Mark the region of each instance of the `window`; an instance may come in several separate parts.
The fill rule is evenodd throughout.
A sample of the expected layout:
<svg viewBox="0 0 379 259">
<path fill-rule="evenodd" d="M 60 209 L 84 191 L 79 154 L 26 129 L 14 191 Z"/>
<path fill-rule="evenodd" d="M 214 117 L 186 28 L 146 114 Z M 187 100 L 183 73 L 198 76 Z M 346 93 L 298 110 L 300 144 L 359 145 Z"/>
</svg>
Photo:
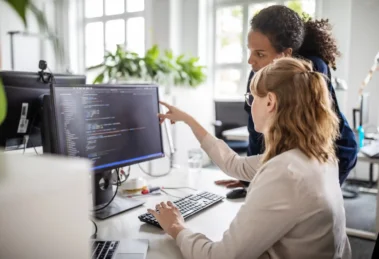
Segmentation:
<svg viewBox="0 0 379 259">
<path fill-rule="evenodd" d="M 312 17 L 315 17 L 316 5 L 316 0 L 267 0 L 269 1 L 260 0 L 256 1 L 252 0 L 215 0 L 214 23 L 214 33 L 215 37 L 214 46 L 214 82 L 215 88 L 214 90 L 216 98 L 221 97 L 242 96 L 246 89 L 247 80 L 250 72 L 250 67 L 247 63 L 248 57 L 247 42 L 246 38 L 248 33 L 250 19 L 262 9 L 275 4 L 284 4 L 300 14 L 306 13 Z"/>
<path fill-rule="evenodd" d="M 84 5 L 85 27 L 84 31 L 85 47 L 85 66 L 88 67 L 100 64 L 103 60 L 105 51 L 114 52 L 119 44 L 124 45 L 127 49 L 135 52 L 142 56 L 145 52 L 145 18 L 146 14 L 145 9 L 145 0 L 84 0 Z"/>
</svg>

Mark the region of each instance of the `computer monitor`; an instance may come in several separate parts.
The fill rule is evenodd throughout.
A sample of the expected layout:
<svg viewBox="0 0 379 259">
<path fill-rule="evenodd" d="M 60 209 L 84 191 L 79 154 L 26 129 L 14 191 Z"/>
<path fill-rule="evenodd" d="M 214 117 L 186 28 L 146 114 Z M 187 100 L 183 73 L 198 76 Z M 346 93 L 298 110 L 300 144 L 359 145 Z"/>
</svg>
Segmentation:
<svg viewBox="0 0 379 259">
<path fill-rule="evenodd" d="M 41 146 L 41 132 L 40 128 L 41 122 L 41 118 L 40 113 L 42 105 L 42 97 L 50 93 L 50 81 L 44 82 L 38 72 L 0 71 L 0 77 L 2 80 L 7 100 L 7 115 L 4 122 L 0 127 L 0 147 L 4 148 L 6 151 Z M 83 75 L 57 74 L 54 77 L 56 83 L 68 85 L 75 84 L 85 84 L 86 77 Z M 27 142 L 25 136 L 29 136 Z"/>
<path fill-rule="evenodd" d="M 364 126 L 367 126 L 369 123 L 369 93 L 363 93 L 361 99 L 360 117 L 360 124 Z"/>
<path fill-rule="evenodd" d="M 159 111 L 159 100 L 158 87 L 154 85 L 131 85 L 127 86 L 115 85 L 78 85 L 73 87 L 60 85 L 53 85 L 51 95 L 52 103 L 55 132 L 54 140 L 57 153 L 62 155 L 84 157 L 93 161 L 94 178 L 93 197 L 94 207 L 105 204 L 112 199 L 113 195 L 111 180 L 111 170 L 146 161 L 164 157 L 163 145 L 161 129 L 157 115 Z M 99 218 L 107 218 L 144 203 L 140 201 L 132 203 L 132 199 L 120 199 L 112 201 L 112 206 L 98 212 L 95 216 Z"/>
<path fill-rule="evenodd" d="M 369 124 L 369 93 L 364 93 L 359 97 L 360 103 L 360 107 L 358 108 L 353 109 L 353 124 L 355 129 L 359 126 L 365 127 L 366 126 Z M 357 118 L 357 114 L 358 116 L 358 121 Z"/>
</svg>

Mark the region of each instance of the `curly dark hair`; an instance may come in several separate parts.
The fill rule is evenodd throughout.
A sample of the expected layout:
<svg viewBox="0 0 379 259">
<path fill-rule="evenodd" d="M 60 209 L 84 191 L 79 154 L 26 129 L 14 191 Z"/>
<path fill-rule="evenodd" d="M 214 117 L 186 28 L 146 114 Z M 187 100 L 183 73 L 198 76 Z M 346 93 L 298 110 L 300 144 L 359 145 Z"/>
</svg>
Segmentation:
<svg viewBox="0 0 379 259">
<path fill-rule="evenodd" d="M 327 19 L 314 20 L 308 16 L 304 15 L 301 17 L 294 11 L 287 7 L 282 5 L 273 5 L 262 10 L 253 17 L 250 23 L 252 29 L 260 32 L 267 36 L 275 49 L 279 52 L 281 52 L 288 48 L 292 48 L 294 56 L 302 57 L 306 58 L 310 56 L 316 56 L 322 59 L 327 64 L 334 69 L 336 69 L 336 59 L 340 56 L 335 39 L 332 35 L 331 31 L 332 27 Z"/>
</svg>

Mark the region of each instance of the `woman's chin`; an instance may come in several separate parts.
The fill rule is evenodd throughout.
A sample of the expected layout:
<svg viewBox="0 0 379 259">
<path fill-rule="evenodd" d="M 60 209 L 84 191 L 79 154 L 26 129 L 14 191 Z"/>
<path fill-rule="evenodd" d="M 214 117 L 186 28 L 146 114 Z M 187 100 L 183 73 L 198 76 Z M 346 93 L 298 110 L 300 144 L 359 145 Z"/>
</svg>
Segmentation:
<svg viewBox="0 0 379 259">
<path fill-rule="evenodd" d="M 262 133 L 261 129 L 255 126 L 254 128 L 257 133 Z"/>
</svg>

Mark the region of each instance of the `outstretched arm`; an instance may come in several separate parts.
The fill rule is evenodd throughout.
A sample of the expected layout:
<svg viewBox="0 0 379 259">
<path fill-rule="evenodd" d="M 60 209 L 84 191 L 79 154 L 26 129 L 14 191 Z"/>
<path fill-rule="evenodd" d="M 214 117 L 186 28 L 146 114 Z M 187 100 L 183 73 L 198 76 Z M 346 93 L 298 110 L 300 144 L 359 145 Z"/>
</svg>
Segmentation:
<svg viewBox="0 0 379 259">
<path fill-rule="evenodd" d="M 224 141 L 218 139 L 212 136 L 192 117 L 188 114 L 166 103 L 162 102 L 160 103 L 169 109 L 166 114 L 158 114 L 161 124 L 166 118 L 174 122 L 178 121 L 182 121 L 188 124 L 204 150 L 209 156 L 220 168 L 225 173 L 240 180 L 251 181 L 260 166 L 260 156 L 241 157 L 226 145 Z"/>
<path fill-rule="evenodd" d="M 161 124 L 165 119 L 169 119 L 173 123 L 178 121 L 182 121 L 188 125 L 189 125 L 194 134 L 200 143 L 201 143 L 202 140 L 208 133 L 193 117 L 177 108 L 166 103 L 161 101 L 160 103 L 168 109 L 168 112 L 165 114 L 158 114 L 159 119 Z"/>
</svg>

